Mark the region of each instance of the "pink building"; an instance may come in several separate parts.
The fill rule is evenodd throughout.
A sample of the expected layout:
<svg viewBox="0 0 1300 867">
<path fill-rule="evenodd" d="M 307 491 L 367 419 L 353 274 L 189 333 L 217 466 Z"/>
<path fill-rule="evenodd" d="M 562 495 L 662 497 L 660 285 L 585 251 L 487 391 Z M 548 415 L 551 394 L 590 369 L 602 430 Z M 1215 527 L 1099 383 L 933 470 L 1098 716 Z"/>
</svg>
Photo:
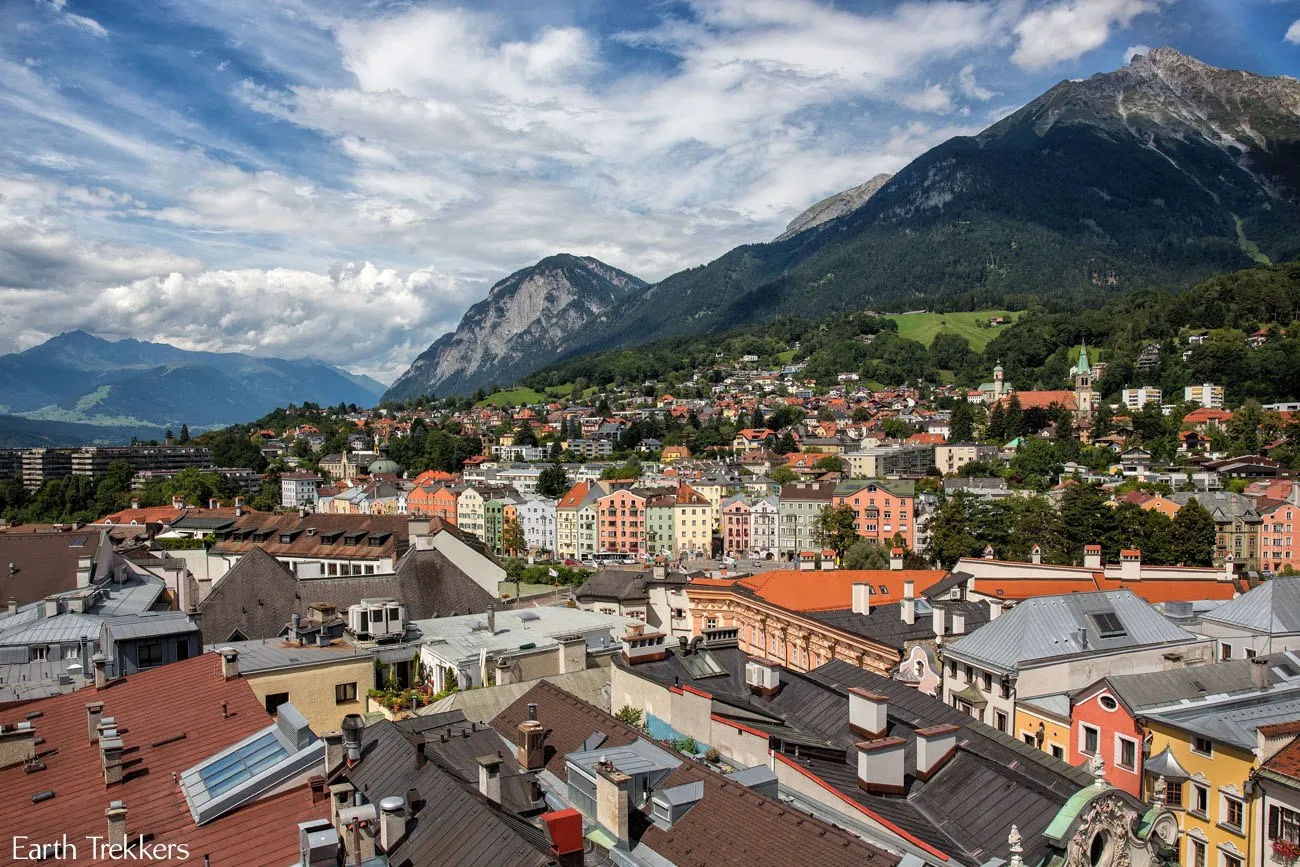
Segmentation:
<svg viewBox="0 0 1300 867">
<path fill-rule="evenodd" d="M 1256 508 L 1262 520 L 1260 528 L 1260 568 L 1278 573 L 1286 566 L 1300 569 L 1300 549 L 1297 545 L 1295 517 L 1300 508 L 1289 502 L 1262 497 L 1256 501 Z"/>
<path fill-rule="evenodd" d="M 647 520 L 646 500 L 644 496 L 627 489 L 614 491 L 596 500 L 597 514 L 597 547 L 600 552 L 626 553 L 639 555 L 646 552 Z"/>
<path fill-rule="evenodd" d="M 751 549 L 751 507 L 743 497 L 736 495 L 724 501 L 721 510 L 721 524 L 724 553 L 730 556 L 742 555 Z"/>
</svg>

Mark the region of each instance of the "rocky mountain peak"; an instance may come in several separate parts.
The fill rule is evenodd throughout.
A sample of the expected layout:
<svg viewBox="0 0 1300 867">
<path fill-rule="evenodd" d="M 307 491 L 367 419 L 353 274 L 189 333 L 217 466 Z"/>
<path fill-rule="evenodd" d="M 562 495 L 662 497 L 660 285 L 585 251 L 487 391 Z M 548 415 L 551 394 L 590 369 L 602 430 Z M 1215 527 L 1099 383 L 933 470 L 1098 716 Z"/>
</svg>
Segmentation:
<svg viewBox="0 0 1300 867">
<path fill-rule="evenodd" d="M 816 203 L 803 212 L 788 224 L 785 231 L 773 241 L 778 242 L 785 240 L 799 233 L 825 223 L 852 212 L 863 205 L 891 179 L 892 175 L 881 173 L 853 188 L 839 192 Z"/>
</svg>

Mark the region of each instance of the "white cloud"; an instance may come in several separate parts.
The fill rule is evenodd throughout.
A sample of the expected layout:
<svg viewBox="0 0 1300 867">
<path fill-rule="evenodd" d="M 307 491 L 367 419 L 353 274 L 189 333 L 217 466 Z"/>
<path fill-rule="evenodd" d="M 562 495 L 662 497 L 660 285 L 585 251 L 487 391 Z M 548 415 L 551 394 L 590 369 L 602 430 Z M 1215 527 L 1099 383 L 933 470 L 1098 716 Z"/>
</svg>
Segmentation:
<svg viewBox="0 0 1300 867">
<path fill-rule="evenodd" d="M 986 101 L 996 95 L 994 91 L 981 86 L 977 83 L 973 64 L 967 64 L 958 72 L 958 86 L 961 93 L 969 98 Z"/>
<path fill-rule="evenodd" d="M 934 84 L 926 87 L 922 90 L 905 96 L 900 100 L 902 104 L 914 110 L 942 114 L 949 113 L 954 108 L 951 94 L 940 85 Z"/>
<path fill-rule="evenodd" d="M 84 30 L 95 36 L 103 38 L 108 36 L 107 30 L 94 19 L 67 11 L 67 0 L 48 0 L 48 5 L 58 14 L 61 21 Z"/>
<path fill-rule="evenodd" d="M 1298 19 L 1290 25 L 1284 37 L 1285 41 L 1295 44 L 1300 44 L 1300 19 Z"/>
<path fill-rule="evenodd" d="M 1062 62 L 1076 59 L 1106 42 L 1114 25 L 1126 29 L 1138 15 L 1153 11 L 1157 8 L 1153 0 L 1066 0 L 1035 10 L 1024 16 L 1014 28 L 1018 44 L 1010 59 L 1026 70 L 1044 69 Z"/>
<path fill-rule="evenodd" d="M 1139 56 L 1144 56 L 1152 50 L 1149 45 L 1139 43 L 1128 47 L 1125 51 L 1123 57 L 1123 62 L 1127 64 L 1131 63 L 1134 57 Z"/>
</svg>

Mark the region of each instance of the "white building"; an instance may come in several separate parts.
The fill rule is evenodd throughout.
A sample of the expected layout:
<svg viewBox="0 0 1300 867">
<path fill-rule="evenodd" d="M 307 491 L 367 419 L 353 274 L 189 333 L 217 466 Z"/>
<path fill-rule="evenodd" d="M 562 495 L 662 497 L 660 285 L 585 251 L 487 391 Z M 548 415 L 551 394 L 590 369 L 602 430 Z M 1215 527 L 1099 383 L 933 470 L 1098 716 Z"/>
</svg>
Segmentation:
<svg viewBox="0 0 1300 867">
<path fill-rule="evenodd" d="M 1163 394 L 1159 388 L 1145 387 L 1136 388 L 1126 388 L 1122 390 L 1122 401 L 1125 407 L 1131 410 L 1139 410 L 1149 403 L 1161 404 Z"/>
<path fill-rule="evenodd" d="M 1224 390 L 1222 386 L 1207 383 L 1199 385 L 1184 387 L 1184 402 L 1196 403 L 1205 408 L 1222 408 L 1224 404 Z"/>
<path fill-rule="evenodd" d="M 778 498 L 773 495 L 755 500 L 751 508 L 750 515 L 750 547 L 761 557 L 770 557 L 774 559 L 779 555 L 779 511 Z"/>
<path fill-rule="evenodd" d="M 557 551 L 556 501 L 539 498 L 525 500 L 516 506 L 516 514 L 520 531 L 528 549 L 533 550 L 544 550 L 553 552 Z"/>
<path fill-rule="evenodd" d="M 302 471 L 282 473 L 280 478 L 281 494 L 281 506 L 294 509 L 304 505 L 312 506 L 316 504 L 318 497 L 318 487 L 322 481 L 322 477 L 318 474 Z"/>
</svg>

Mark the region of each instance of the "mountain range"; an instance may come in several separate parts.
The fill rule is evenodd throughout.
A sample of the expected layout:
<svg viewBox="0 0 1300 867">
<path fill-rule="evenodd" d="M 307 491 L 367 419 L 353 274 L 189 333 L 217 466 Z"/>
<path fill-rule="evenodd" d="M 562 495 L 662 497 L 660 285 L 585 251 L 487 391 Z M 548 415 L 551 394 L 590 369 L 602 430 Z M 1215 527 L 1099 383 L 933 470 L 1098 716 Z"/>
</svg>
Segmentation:
<svg viewBox="0 0 1300 867">
<path fill-rule="evenodd" d="M 178 428 L 183 423 L 195 430 L 250 420 L 288 402 L 301 403 L 373 405 L 385 388 L 381 383 L 316 360 L 290 360 L 241 354 L 186 351 L 169 345 L 128 339 L 111 342 L 79 330 L 61 334 L 23 352 L 0 356 L 0 414 L 0 435 L 6 435 L 10 445 L 45 444 L 51 435 L 117 442 L 142 429 Z M 76 423 L 77 427 L 57 428 L 48 422 Z M 34 429 L 31 421 L 47 423 L 44 430 Z"/>
<path fill-rule="evenodd" d="M 1185 287 L 1212 274 L 1300 256 L 1300 81 L 1214 67 L 1163 47 L 1135 57 L 1120 70 L 1062 83 L 975 136 L 953 138 L 924 153 L 891 177 L 883 175 L 813 205 L 772 242 L 742 245 L 706 265 L 681 271 L 649 286 L 596 260 L 562 257 L 623 278 L 623 285 L 588 301 L 584 294 L 537 292 L 528 279 L 550 259 L 499 282 L 452 334 L 442 336 L 386 395 L 396 399 L 422 393 L 462 394 L 488 381 L 509 382 L 554 360 L 606 348 L 632 346 L 674 334 L 712 332 L 781 315 L 948 304 L 998 304 L 1056 293 L 1090 300 L 1153 286 Z M 489 334 L 491 310 L 509 311 L 509 329 Z"/>
</svg>

